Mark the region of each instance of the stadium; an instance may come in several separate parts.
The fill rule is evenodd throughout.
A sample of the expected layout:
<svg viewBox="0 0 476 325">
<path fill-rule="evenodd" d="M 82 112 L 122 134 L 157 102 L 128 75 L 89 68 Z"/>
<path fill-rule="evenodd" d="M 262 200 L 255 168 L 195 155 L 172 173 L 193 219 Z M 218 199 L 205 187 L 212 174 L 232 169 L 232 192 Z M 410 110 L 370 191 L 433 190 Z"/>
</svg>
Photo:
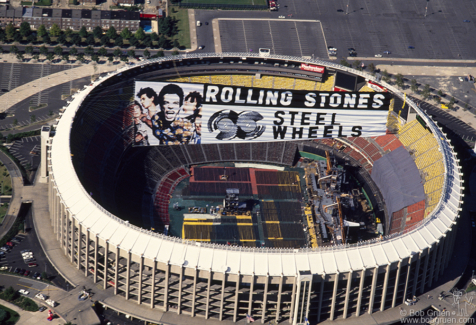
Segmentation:
<svg viewBox="0 0 476 325">
<path fill-rule="evenodd" d="M 462 176 L 456 155 L 442 130 L 410 100 L 395 88 L 368 74 L 329 62 L 296 57 L 242 53 L 190 54 L 144 61 L 102 76 L 74 95 L 49 134 L 48 167 L 50 216 L 56 237 L 70 262 L 105 290 L 152 309 L 208 319 L 239 321 L 251 316 L 254 320 L 300 323 L 351 318 L 386 310 L 401 304 L 407 299 L 428 291 L 447 268 L 452 252 L 463 193 Z M 199 84 L 216 89 L 271 89 L 298 94 L 302 91 L 363 93 L 367 96 L 388 96 L 390 110 L 384 111 L 386 124 L 382 135 L 352 136 L 336 126 L 324 139 L 299 140 L 300 130 L 293 131 L 293 141 L 255 141 L 212 144 L 137 146 L 137 133 L 132 126 L 134 102 L 139 96 L 133 86 L 136 81 L 173 83 L 188 87 Z M 339 200 L 325 203 L 339 188 L 348 188 Z M 235 206 L 233 200 L 236 194 L 248 204 Z M 360 220 L 353 219 L 350 211 L 362 211 Z M 348 231 L 353 222 L 363 231 Z"/>
</svg>

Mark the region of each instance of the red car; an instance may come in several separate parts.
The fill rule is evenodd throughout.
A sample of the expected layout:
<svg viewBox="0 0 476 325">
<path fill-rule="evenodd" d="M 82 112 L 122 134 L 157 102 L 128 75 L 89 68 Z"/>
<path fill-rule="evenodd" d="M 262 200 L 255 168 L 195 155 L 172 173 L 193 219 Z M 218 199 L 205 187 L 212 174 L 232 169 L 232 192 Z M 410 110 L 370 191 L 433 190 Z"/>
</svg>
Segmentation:
<svg viewBox="0 0 476 325">
<path fill-rule="evenodd" d="M 39 265 L 36 263 L 28 263 L 28 267 L 36 267 Z"/>
<path fill-rule="evenodd" d="M 10 247 L 14 247 L 14 244 L 11 242 L 7 242 L 6 245 Z"/>
</svg>

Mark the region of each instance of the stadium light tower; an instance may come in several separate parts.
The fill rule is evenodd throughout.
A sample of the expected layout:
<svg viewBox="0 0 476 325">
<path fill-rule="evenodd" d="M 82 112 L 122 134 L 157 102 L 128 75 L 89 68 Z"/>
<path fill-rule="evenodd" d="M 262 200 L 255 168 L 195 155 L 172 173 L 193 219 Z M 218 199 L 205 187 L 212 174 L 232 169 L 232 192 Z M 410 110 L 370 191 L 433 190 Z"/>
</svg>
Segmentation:
<svg viewBox="0 0 476 325">
<path fill-rule="evenodd" d="M 425 11 L 425 13 L 424 17 L 428 16 L 427 15 L 428 8 L 428 4 L 429 0 L 427 0 Z"/>
<path fill-rule="evenodd" d="M 348 2 L 346 8 L 346 15 L 350 12 L 348 12 L 350 0 L 348 0 Z"/>
</svg>

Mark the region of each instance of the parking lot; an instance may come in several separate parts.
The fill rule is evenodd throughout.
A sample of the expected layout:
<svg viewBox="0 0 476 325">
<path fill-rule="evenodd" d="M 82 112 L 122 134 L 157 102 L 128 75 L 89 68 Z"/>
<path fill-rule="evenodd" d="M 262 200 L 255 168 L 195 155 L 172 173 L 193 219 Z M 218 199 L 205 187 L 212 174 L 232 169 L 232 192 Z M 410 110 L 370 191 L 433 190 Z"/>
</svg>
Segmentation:
<svg viewBox="0 0 476 325">
<path fill-rule="evenodd" d="M 271 54 L 275 54 L 327 58 L 327 48 L 321 26 L 320 22 L 314 21 L 301 21 L 277 19 L 262 20 L 248 19 L 225 19 L 219 21 L 219 27 L 223 52 L 258 52 L 258 48 L 267 48 L 271 49 Z"/>
<path fill-rule="evenodd" d="M 19 160 L 22 165 L 26 168 L 29 166 L 34 169 L 39 165 L 40 159 L 40 151 L 41 145 L 40 136 L 34 136 L 30 137 L 26 137 L 16 141 L 14 143 L 10 149 L 10 153 Z"/>
<path fill-rule="evenodd" d="M 36 290 L 43 290 L 46 285 L 45 283 L 33 280 L 30 276 L 36 272 L 40 273 L 46 272 L 49 279 L 51 281 L 56 285 L 67 290 L 69 287 L 65 281 L 57 272 L 49 262 L 41 248 L 35 230 L 32 226 L 31 211 L 29 211 L 26 217 L 25 223 L 26 233 L 17 236 L 22 238 L 21 244 L 15 244 L 13 248 L 0 259 L 0 267 L 7 267 L 7 271 L 9 270 L 13 271 L 17 268 L 32 272 L 28 277 L 20 277 L 17 281 L 18 283 Z M 34 263 L 39 265 L 35 267 L 29 267 L 24 261 L 21 252 L 24 250 L 30 250 L 34 257 Z"/>
</svg>

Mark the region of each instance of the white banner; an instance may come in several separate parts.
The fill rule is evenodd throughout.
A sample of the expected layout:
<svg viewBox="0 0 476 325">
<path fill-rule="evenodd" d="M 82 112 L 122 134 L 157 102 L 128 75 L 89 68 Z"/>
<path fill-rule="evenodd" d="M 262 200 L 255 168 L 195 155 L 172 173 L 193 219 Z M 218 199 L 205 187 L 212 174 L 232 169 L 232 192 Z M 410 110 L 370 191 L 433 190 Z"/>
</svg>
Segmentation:
<svg viewBox="0 0 476 325">
<path fill-rule="evenodd" d="M 124 124 L 133 128 L 134 146 L 185 144 L 202 144 L 253 141 L 258 142 L 300 140 L 337 137 L 376 136 L 386 134 L 386 121 L 391 97 L 390 93 L 353 93 L 283 90 L 251 88 L 219 85 L 148 82 L 137 81 L 135 87 L 135 103 L 127 108 L 132 122 Z"/>
</svg>

